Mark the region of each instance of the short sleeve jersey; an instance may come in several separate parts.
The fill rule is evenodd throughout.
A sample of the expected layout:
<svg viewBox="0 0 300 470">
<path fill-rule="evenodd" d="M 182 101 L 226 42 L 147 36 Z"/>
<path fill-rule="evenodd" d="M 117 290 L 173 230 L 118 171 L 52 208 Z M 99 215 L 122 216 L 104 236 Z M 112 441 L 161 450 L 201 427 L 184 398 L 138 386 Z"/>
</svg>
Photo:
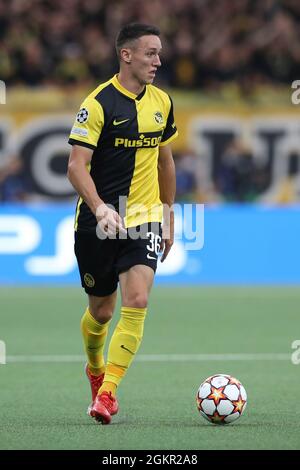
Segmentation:
<svg viewBox="0 0 300 470">
<path fill-rule="evenodd" d="M 82 103 L 69 137 L 69 143 L 87 147 L 94 150 L 89 168 L 90 173 L 100 197 L 105 203 L 113 206 L 124 219 L 125 227 L 132 227 L 148 222 L 160 222 L 162 218 L 162 204 L 160 200 L 158 177 L 158 161 L 159 147 L 167 144 L 177 137 L 177 129 L 174 121 L 172 100 L 167 93 L 152 85 L 146 85 L 142 93 L 138 96 L 125 89 L 119 82 L 116 75 L 113 78 L 97 87 Z M 88 231 L 96 228 L 96 219 L 83 199 L 79 198 L 77 205 L 75 224 L 75 230 L 81 230 Z"/>
</svg>

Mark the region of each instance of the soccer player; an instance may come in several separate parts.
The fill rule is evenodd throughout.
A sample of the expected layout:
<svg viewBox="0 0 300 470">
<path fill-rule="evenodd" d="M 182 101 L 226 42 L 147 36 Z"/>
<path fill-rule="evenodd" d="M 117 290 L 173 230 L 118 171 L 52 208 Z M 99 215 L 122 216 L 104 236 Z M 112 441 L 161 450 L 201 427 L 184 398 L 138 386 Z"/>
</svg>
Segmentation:
<svg viewBox="0 0 300 470">
<path fill-rule="evenodd" d="M 167 93 L 152 85 L 157 69 L 161 65 L 160 56 L 161 49 L 160 32 L 156 27 L 142 24 L 128 24 L 121 29 L 116 40 L 116 48 L 120 64 L 119 73 L 98 87 L 83 101 L 70 134 L 69 142 L 72 146 L 68 167 L 68 177 L 79 195 L 75 220 L 75 248 L 82 284 L 88 296 L 88 306 L 82 318 L 81 327 L 87 358 L 86 373 L 91 384 L 92 401 L 87 414 L 104 424 L 110 424 L 112 415 L 118 412 L 116 390 L 127 371 L 140 345 L 142 339 L 149 295 L 157 265 L 158 251 L 162 252 L 161 262 L 167 257 L 173 243 L 174 233 L 174 218 L 172 210 L 161 226 L 164 209 L 173 206 L 175 194 L 175 170 L 170 143 L 178 134 L 174 121 L 172 101 Z M 120 319 L 110 341 L 106 365 L 103 354 L 109 323 L 115 309 L 118 281 L 120 285 L 122 303 Z"/>
</svg>

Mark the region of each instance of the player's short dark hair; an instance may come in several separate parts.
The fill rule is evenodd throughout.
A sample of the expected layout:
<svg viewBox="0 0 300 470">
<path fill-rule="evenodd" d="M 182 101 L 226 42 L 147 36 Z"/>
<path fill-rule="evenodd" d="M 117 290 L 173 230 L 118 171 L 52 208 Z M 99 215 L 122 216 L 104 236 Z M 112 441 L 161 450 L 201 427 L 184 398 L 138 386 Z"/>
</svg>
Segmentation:
<svg viewBox="0 0 300 470">
<path fill-rule="evenodd" d="M 116 47 L 116 51 L 119 58 L 120 56 L 120 52 L 121 48 L 125 46 L 126 44 L 131 42 L 143 36 L 147 35 L 151 35 L 160 36 L 160 29 L 155 26 L 147 24 L 137 23 L 131 23 L 124 26 L 119 32 L 117 36 L 115 45 Z"/>
</svg>

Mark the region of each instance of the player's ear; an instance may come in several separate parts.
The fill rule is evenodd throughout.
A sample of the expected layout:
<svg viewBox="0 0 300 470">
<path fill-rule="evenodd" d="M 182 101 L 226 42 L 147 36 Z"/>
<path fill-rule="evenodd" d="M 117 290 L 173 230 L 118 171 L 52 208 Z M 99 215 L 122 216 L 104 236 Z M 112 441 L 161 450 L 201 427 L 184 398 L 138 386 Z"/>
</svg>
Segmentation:
<svg viewBox="0 0 300 470">
<path fill-rule="evenodd" d="M 126 63 L 130 64 L 131 62 L 131 53 L 130 49 L 124 48 L 120 50 L 120 58 Z"/>
</svg>

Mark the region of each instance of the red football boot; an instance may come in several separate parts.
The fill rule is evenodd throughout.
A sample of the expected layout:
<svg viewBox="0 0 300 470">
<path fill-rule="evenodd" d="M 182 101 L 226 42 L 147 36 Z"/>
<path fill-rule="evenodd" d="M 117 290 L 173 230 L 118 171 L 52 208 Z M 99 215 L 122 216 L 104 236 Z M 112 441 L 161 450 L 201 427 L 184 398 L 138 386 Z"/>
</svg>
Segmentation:
<svg viewBox="0 0 300 470">
<path fill-rule="evenodd" d="M 100 395 L 97 395 L 90 412 L 90 416 L 94 417 L 96 421 L 101 422 L 104 424 L 109 424 L 111 421 L 111 416 L 117 414 L 119 408 L 117 400 L 110 392 L 103 391 Z"/>
<path fill-rule="evenodd" d="M 104 378 L 104 373 L 99 376 L 93 376 L 89 370 L 88 365 L 87 363 L 85 367 L 86 374 L 90 383 L 92 396 L 92 401 L 88 408 L 87 413 L 87 414 L 91 416 L 90 412 L 92 408 L 99 389 L 101 386 L 103 382 Z"/>
</svg>

